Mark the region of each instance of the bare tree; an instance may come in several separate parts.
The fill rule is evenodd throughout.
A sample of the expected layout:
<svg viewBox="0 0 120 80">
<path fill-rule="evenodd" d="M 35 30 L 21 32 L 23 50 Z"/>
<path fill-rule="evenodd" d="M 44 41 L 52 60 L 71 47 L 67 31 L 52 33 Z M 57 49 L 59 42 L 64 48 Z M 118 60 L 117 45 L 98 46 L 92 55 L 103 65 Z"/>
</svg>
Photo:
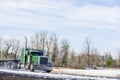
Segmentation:
<svg viewBox="0 0 120 80">
<path fill-rule="evenodd" d="M 9 55 L 9 51 L 12 46 L 12 40 L 11 39 L 9 40 L 5 40 L 4 43 L 5 47 L 4 48 L 3 54 L 5 59 L 12 57 L 10 56 Z M 9 56 L 9 57 L 8 58 L 8 56 Z"/>
<path fill-rule="evenodd" d="M 119 52 L 118 59 L 118 67 L 120 67 L 120 54 Z"/>
<path fill-rule="evenodd" d="M 50 35 L 52 36 L 47 36 L 45 40 L 46 40 L 46 47 L 47 55 L 51 60 L 52 56 L 52 55 L 50 51 L 52 50 L 53 43 L 52 45 L 54 36 Z"/>
<path fill-rule="evenodd" d="M 103 66 L 104 64 L 104 60 L 103 62 L 102 56 L 98 55 L 100 54 L 97 49 L 93 48 L 91 56 L 91 61 L 90 59 L 92 67 L 96 68 L 97 67 Z"/>
<path fill-rule="evenodd" d="M 86 53 L 88 58 L 87 59 L 87 66 L 90 67 L 90 56 L 92 48 L 92 41 L 88 38 L 86 38 L 85 43 L 85 53 Z"/>
<path fill-rule="evenodd" d="M 87 60 L 88 57 L 87 54 L 86 55 L 84 52 L 80 53 L 80 56 L 79 54 L 77 60 L 78 58 L 78 64 L 77 68 L 82 68 L 86 67 L 87 63 L 88 63 Z"/>
<path fill-rule="evenodd" d="M 115 65 L 116 67 L 120 67 L 120 51 L 119 49 L 118 56 L 115 60 Z"/>
<path fill-rule="evenodd" d="M 52 45 L 53 43 L 52 52 L 52 61 L 53 61 L 55 66 L 58 66 L 58 56 L 59 52 L 58 43 L 58 39 L 56 35 L 54 33 L 53 36 L 53 40 Z"/>
<path fill-rule="evenodd" d="M 45 41 L 47 40 L 45 40 L 47 36 L 47 32 L 45 31 L 39 31 L 41 32 L 37 33 L 32 37 L 31 38 L 31 48 L 35 49 L 39 49 L 44 50 L 45 46 Z"/>
<path fill-rule="evenodd" d="M 39 41 L 39 34 L 37 33 L 32 37 L 31 38 L 31 48 L 34 49 L 41 49 L 41 43 Z"/>
<path fill-rule="evenodd" d="M 4 47 L 3 54 L 5 59 L 6 59 L 9 58 L 7 59 L 17 58 L 17 55 L 20 45 L 19 41 L 14 39 L 9 39 L 5 40 L 3 45 Z"/>
<path fill-rule="evenodd" d="M 120 54 L 119 52 L 117 59 L 116 57 L 114 66 L 116 67 L 120 67 Z"/>
<path fill-rule="evenodd" d="M 61 51 L 63 55 L 62 60 L 62 65 L 63 67 L 67 67 L 67 64 L 68 60 L 67 62 L 68 58 L 69 48 L 70 46 L 68 40 L 63 40 L 61 45 L 62 45 L 61 49 L 63 49 Z"/>
<path fill-rule="evenodd" d="M 2 38 L 0 36 L 0 57 L 2 60 Z"/>
<path fill-rule="evenodd" d="M 92 48 L 94 49 L 92 49 L 92 54 L 90 56 L 90 63 L 92 67 L 94 67 L 98 66 L 98 59 L 97 52 L 98 54 L 97 49 Z"/>
<path fill-rule="evenodd" d="M 71 68 L 76 68 L 78 66 L 77 62 L 77 58 L 75 54 L 76 54 L 74 50 L 71 51 L 71 56 L 69 61 L 71 62 L 68 64 Z"/>
<path fill-rule="evenodd" d="M 20 44 L 18 40 L 13 39 L 12 41 L 11 54 L 12 58 L 16 58 L 15 59 L 17 58 L 17 54 L 20 46 Z"/>
</svg>

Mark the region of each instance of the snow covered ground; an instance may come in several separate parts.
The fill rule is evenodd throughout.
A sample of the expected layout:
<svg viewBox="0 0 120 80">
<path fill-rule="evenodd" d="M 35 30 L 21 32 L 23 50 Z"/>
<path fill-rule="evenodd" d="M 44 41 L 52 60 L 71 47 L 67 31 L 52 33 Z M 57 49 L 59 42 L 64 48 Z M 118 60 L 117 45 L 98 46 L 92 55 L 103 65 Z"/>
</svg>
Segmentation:
<svg viewBox="0 0 120 80">
<path fill-rule="evenodd" d="M 71 75 L 60 74 L 62 73 L 58 74 L 45 73 L 37 72 L 31 72 L 27 70 L 28 71 L 24 70 L 9 70 L 5 69 L 7 70 L 3 69 L 0 69 L 0 76 L 2 73 L 2 75 L 7 73 L 9 75 L 14 76 L 18 76 L 18 75 L 23 77 L 27 77 L 25 76 L 30 77 L 34 77 L 41 78 L 41 77 L 45 79 L 42 79 L 42 80 L 46 79 L 45 80 L 47 80 L 46 78 L 48 78 L 48 80 L 49 80 L 49 79 L 53 80 L 51 79 L 58 80 L 120 80 L 120 79 L 116 78 L 118 79 L 112 78 L 108 78 L 96 76 L 96 77 L 81 76 Z M 85 73 L 98 74 L 96 70 L 95 72 L 93 71 L 81 71 L 83 72 L 84 72 L 85 75 Z M 77 73 L 78 73 L 78 71 L 72 70 L 67 70 L 65 71 L 65 69 L 61 71 L 68 72 L 73 73 L 74 73 L 74 71 Z M 106 74 L 110 74 L 108 73 L 112 71 L 110 71 L 108 72 L 103 73 Z M 82 70 L 78 70 L 80 71 Z M 113 70 L 112 72 L 114 72 Z M 119 72 L 120 73 L 119 71 L 116 72 Z"/>
<path fill-rule="evenodd" d="M 94 69 L 88 70 L 84 70 L 80 69 L 82 70 L 70 69 L 53 69 L 53 71 L 54 73 L 65 74 L 80 75 L 85 76 L 90 76 L 103 77 L 117 78 L 120 78 L 120 70 L 92 70 Z"/>
</svg>

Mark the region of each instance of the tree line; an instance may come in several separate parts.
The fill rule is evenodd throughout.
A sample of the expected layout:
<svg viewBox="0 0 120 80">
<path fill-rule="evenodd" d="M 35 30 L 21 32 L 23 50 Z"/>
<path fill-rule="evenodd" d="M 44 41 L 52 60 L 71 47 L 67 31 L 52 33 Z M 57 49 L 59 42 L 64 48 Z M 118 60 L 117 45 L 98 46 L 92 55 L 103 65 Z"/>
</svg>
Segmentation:
<svg viewBox="0 0 120 80">
<path fill-rule="evenodd" d="M 72 68 L 79 69 L 89 67 L 93 68 L 102 67 L 120 67 L 120 53 L 116 59 L 113 59 L 112 55 L 111 57 L 111 52 L 104 52 L 104 55 L 100 55 L 101 53 L 97 50 L 99 49 L 94 48 L 92 41 L 88 38 L 85 39 L 84 46 L 85 46 L 83 50 L 81 52 L 77 53 L 73 50 L 70 50 L 70 43 L 67 39 L 59 40 L 58 36 L 54 33 L 55 34 L 49 34 L 49 33 L 45 31 L 41 31 L 31 36 L 31 38 L 29 40 L 29 45 L 28 47 L 32 49 L 39 49 L 44 50 L 44 55 L 47 55 L 52 62 L 53 62 L 55 67 L 61 67 Z M 16 39 L 4 39 L 0 38 L 0 59 L 19 59 L 20 55 L 20 49 L 25 46 L 22 46 L 21 48 L 20 41 Z"/>
</svg>

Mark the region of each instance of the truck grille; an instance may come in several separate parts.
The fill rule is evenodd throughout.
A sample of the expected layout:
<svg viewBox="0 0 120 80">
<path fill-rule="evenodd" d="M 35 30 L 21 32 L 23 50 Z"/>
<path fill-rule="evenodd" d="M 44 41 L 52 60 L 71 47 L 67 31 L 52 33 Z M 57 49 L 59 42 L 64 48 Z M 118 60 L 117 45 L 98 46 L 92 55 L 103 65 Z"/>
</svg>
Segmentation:
<svg viewBox="0 0 120 80">
<path fill-rule="evenodd" d="M 45 65 L 47 65 L 48 61 L 48 58 L 46 57 L 40 57 L 40 64 Z"/>
</svg>

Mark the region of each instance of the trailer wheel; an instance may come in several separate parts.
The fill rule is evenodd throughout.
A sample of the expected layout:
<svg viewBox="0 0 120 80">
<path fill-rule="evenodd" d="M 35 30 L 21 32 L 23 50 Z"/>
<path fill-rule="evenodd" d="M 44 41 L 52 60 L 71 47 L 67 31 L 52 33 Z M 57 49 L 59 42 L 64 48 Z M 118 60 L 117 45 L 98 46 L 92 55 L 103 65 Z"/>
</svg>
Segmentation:
<svg viewBox="0 0 120 80">
<path fill-rule="evenodd" d="M 30 70 L 33 72 L 34 71 L 32 63 L 30 66 Z"/>
<path fill-rule="evenodd" d="M 10 69 L 14 69 L 14 62 L 8 62 L 7 64 L 7 68 Z"/>
</svg>

